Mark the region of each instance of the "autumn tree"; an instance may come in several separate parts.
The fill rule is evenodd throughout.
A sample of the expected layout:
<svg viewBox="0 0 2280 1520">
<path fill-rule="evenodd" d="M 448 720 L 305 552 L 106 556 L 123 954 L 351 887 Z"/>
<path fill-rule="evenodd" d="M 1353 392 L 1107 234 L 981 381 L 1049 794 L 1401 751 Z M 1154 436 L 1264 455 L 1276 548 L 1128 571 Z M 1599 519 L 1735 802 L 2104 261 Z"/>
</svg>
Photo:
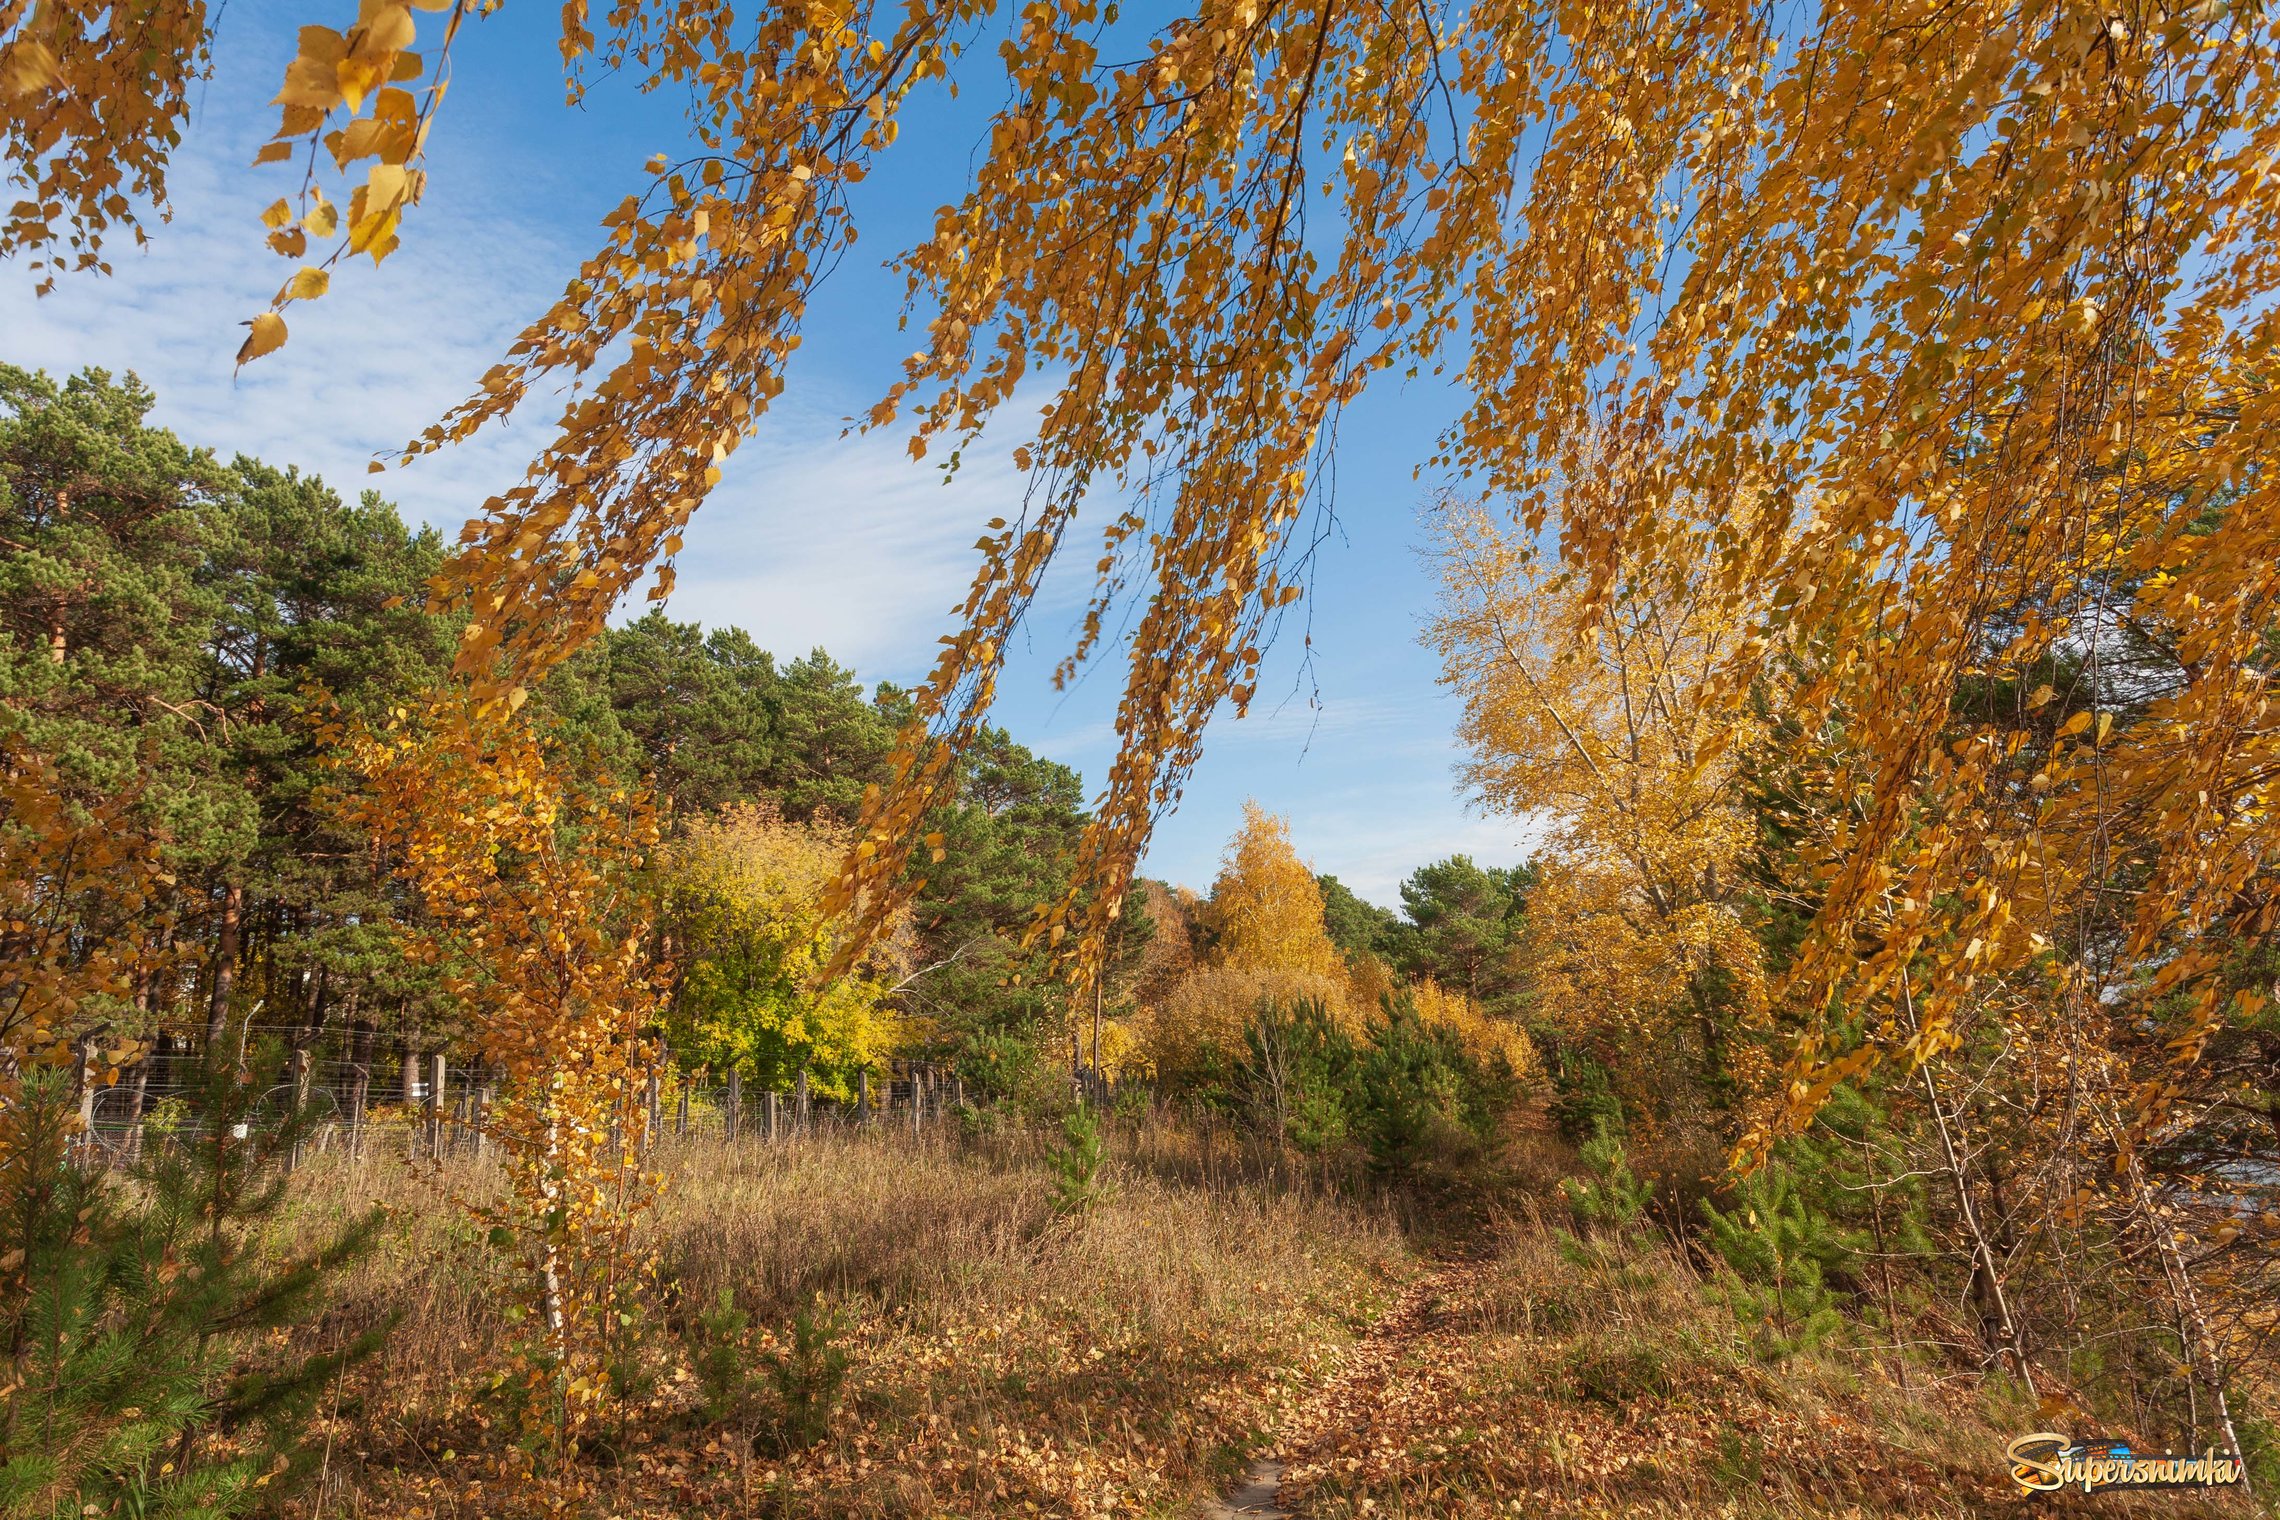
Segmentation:
<svg viewBox="0 0 2280 1520">
<path fill-rule="evenodd" d="M 633 1285 L 630 1229 L 653 1181 L 641 1165 L 647 1130 L 639 1108 L 665 989 L 652 949 L 654 908 L 643 869 L 660 838 L 649 801 L 559 750 L 532 721 L 480 722 L 472 703 L 449 691 L 377 728 L 346 724 L 336 734 L 340 771 L 332 806 L 366 831 L 375 869 L 400 873 L 416 893 L 423 913 L 400 932 L 403 949 L 439 969 L 449 992 L 464 1007 L 474 1058 L 501 1076 L 499 1095 L 480 1121 L 505 1154 L 506 1197 L 473 1205 L 514 1264 L 532 1330 L 516 1370 L 534 1449 L 573 1449 L 610 1396 L 605 1366 L 625 1330 L 618 1299 Z"/>
<path fill-rule="evenodd" d="M 1746 625 L 1713 593 L 1709 524 L 1697 524 L 1691 544 L 1672 533 L 1659 558 L 1629 566 L 1608 593 L 1594 597 L 1579 575 L 1550 566 L 1533 543 L 1505 532 L 1483 511 L 1452 507 L 1435 524 L 1443 603 L 1428 635 L 1443 657 L 1446 682 L 1462 696 L 1467 782 L 1487 806 L 1548 825 L 1527 907 L 1527 934 L 1543 1019 L 1613 1076 L 1633 1113 L 1667 1118 L 1679 1097 L 1730 1079 L 1739 1025 L 1765 1020 L 1768 987 L 1745 872 L 1758 840 L 1738 782 L 1738 766 L 1757 735 L 1748 714 L 1724 697 L 1735 668 L 1757 656 Z M 1453 930 L 1446 913 L 1429 913 L 1421 931 Z"/>
<path fill-rule="evenodd" d="M 1341 1023 L 1354 1021 L 1346 961 L 1328 935 L 1317 879 L 1290 843 L 1287 821 L 1251 801 L 1245 804 L 1242 826 L 1230 841 L 1212 891 L 1196 914 L 1209 946 L 1201 964 L 1178 981 L 1153 1008 L 1146 1040 L 1160 1070 L 1178 1072 L 1213 1051 L 1232 1050 L 1260 1003 L 1316 1001 Z"/>
<path fill-rule="evenodd" d="M 1036 373 L 1054 390 L 1020 459 L 1034 485 L 1019 521 L 992 526 L 956 632 L 926 684 L 841 896 L 900 880 L 958 746 L 977 732 L 1039 580 L 1095 491 L 1136 488 L 1101 524 L 1100 582 L 1070 667 L 1102 652 L 1114 605 L 1137 594 L 1115 767 L 1055 922 L 1091 957 L 1153 817 L 1175 800 L 1212 713 L 1248 703 L 1276 614 L 1299 595 L 1332 422 L 1374 376 L 1448 365 L 1468 398 L 1440 453 L 1554 536 L 1594 598 L 1662 544 L 1669 503 L 1763 492 L 1773 510 L 1717 530 L 1716 584 L 1775 591 L 1766 618 L 1844 634 L 1852 655 L 1794 698 L 1805 710 L 1854 701 L 1876 737 L 1847 781 L 1870 798 L 1793 973 L 1806 1000 L 1890 999 L 1900 967 L 1955 928 L 1981 957 L 1923 967 L 1920 1032 L 1878 1037 L 1877 1051 L 1919 1051 L 1985 961 L 2036 953 L 2006 922 L 2010 870 L 1966 876 L 2011 848 L 1971 820 L 1992 775 L 1934 741 L 1960 685 L 1990 661 L 2020 669 L 2092 626 L 2066 594 L 1990 654 L 1991 611 L 2126 571 L 2183 636 L 2184 681 L 2106 763 L 2107 791 L 2166 819 L 2127 942 L 2192 993 L 2170 1056 L 2192 1062 L 2228 1016 L 2216 952 L 2270 843 L 2270 809 L 2235 805 L 2266 773 L 2261 640 L 2280 598 L 2258 384 L 2276 340 L 2274 16 L 2219 6 L 2125 15 L 1983 4 L 1895 20 L 1889 6 L 1465 10 L 1216 0 L 1120 22 L 1091 4 L 1022 11 L 998 47 L 999 5 L 780 5 L 733 30 L 702 0 L 565 10 L 560 47 L 577 96 L 590 71 L 689 96 L 690 153 L 653 159 L 577 274 L 479 387 L 407 452 L 444 448 L 593 367 L 524 480 L 487 502 L 445 584 L 473 613 L 460 672 L 501 699 L 597 633 L 614 604 L 679 551 L 681 530 L 781 387 L 816 287 L 855 236 L 857 192 L 924 86 L 1003 76 L 969 186 L 899 263 L 924 340 L 867 420 L 913 419 L 917 449 L 970 436 Z M 0 137 L 23 193 L 0 236 L 44 271 L 103 268 L 104 242 L 158 207 L 212 25 L 202 0 L 155 0 L 122 28 L 69 4 L 12 8 L 0 33 Z M 290 302 L 322 298 L 355 255 L 383 258 L 410 230 L 448 54 L 465 15 L 381 2 L 301 30 L 262 163 L 288 165 L 263 230 L 290 268 L 243 354 L 276 349 Z M 1800 1056 L 1798 1121 L 1828 1078 L 1834 1031 Z M 1961 825 L 1926 848 L 1906 835 L 1932 790 Z M 1883 924 L 1864 958 L 1854 934 L 1896 899 L 1941 906 Z"/>
<path fill-rule="evenodd" d="M 682 1062 L 720 1072 L 740 1070 L 775 1091 L 787 1091 L 801 1071 L 824 1093 L 849 1099 L 859 1072 L 878 1069 L 904 1042 L 903 1022 L 888 1004 L 909 972 L 907 934 L 881 942 L 851 973 L 828 975 L 844 927 L 822 906 L 845 847 L 844 828 L 820 817 L 803 824 L 788 821 L 769 803 L 745 803 L 693 824 L 663 855 L 659 867 L 676 943 L 683 958 L 669 1029 Z"/>
</svg>

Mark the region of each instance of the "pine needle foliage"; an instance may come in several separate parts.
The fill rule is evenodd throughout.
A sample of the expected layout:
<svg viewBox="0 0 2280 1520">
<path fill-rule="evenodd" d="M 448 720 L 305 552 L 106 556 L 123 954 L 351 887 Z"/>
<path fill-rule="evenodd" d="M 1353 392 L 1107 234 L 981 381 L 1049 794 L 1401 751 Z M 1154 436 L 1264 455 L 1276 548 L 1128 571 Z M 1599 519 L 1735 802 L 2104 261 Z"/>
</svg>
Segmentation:
<svg viewBox="0 0 2280 1520">
<path fill-rule="evenodd" d="M 1579 1152 L 1587 1172 L 1581 1177 L 1563 1179 L 1560 1186 L 1579 1225 L 1610 1235 L 1621 1235 L 1637 1227 L 1652 1199 L 1653 1183 L 1634 1174 L 1620 1133 L 1602 1118 Z"/>
<path fill-rule="evenodd" d="M 1083 1214 L 1112 1194 L 1114 1185 L 1107 1172 L 1108 1158 L 1105 1136 L 1094 1106 L 1081 1103 L 1070 1110 L 1063 1120 L 1064 1142 L 1048 1154 L 1055 1177 L 1052 1198 L 1055 1214 L 1067 1217 Z"/>
<path fill-rule="evenodd" d="M 257 1125 L 249 1121 L 282 1064 L 275 1049 L 258 1052 L 242 1067 L 223 1059 L 199 1074 L 192 1133 L 156 1143 L 125 1177 L 84 1170 L 73 1155 L 78 1113 L 68 1074 L 49 1068 L 25 1073 L 0 1183 L 0 1347 L 0 1517 L 117 1513 L 195 1520 L 243 1514 L 290 1485 L 301 1469 L 301 1436 L 315 1403 L 344 1368 L 377 1350 L 385 1325 L 316 1352 L 268 1353 L 270 1333 L 308 1321 L 326 1284 L 372 1245 L 381 1218 L 375 1210 L 280 1262 L 264 1252 L 261 1236 L 283 1200 L 289 1156 L 310 1138 L 307 1114 Z"/>
<path fill-rule="evenodd" d="M 1830 1282 L 1844 1271 L 1854 1254 L 1853 1244 L 1822 1211 L 1812 1206 L 1794 1171 L 1776 1160 L 1738 1178 L 1731 1207 L 1723 1211 L 1705 1199 L 1700 1206 L 1708 1228 L 1707 1242 L 1721 1265 L 1711 1291 L 1731 1308 L 1748 1336 L 1754 1355 L 1776 1362 L 1820 1347 L 1842 1329 L 1841 1299 Z"/>
</svg>

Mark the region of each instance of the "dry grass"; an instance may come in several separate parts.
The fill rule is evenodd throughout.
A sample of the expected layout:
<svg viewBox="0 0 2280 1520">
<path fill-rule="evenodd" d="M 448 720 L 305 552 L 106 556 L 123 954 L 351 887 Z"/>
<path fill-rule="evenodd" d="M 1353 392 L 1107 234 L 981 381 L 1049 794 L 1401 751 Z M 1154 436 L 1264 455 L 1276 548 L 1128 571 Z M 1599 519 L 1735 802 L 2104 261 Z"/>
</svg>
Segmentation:
<svg viewBox="0 0 2280 1520">
<path fill-rule="evenodd" d="M 1734 1322 L 1677 1254 L 1661 1244 L 1578 1243 L 1533 1220 L 1508 1227 L 1493 1257 L 1448 1273 L 1428 1329 L 1406 1348 L 1398 1371 L 1356 1405 L 1335 1435 L 1303 1455 L 1283 1494 L 1313 1520 L 1447 1520 L 1488 1516 L 1849 1517 L 2016 1515 L 2021 1499 L 2003 1473 L 2002 1449 L 2011 1438 L 2034 1428 L 2032 1408 L 2004 1409 L 1977 1378 L 1936 1379 L 1919 1370 L 1904 1386 L 1884 1357 L 1832 1348 L 1767 1366 L 1751 1359 Z M 2175 1494 L 2058 1499 L 2061 1513 L 2232 1517 L 2256 1512 L 2242 1499 L 2206 1500 Z"/>
<path fill-rule="evenodd" d="M 1415 1264 L 1385 1213 L 1226 1173 L 1167 1139 L 1138 1146 L 1112 1197 L 1078 1219 L 1057 1219 L 1036 1141 L 1017 1135 L 968 1144 L 888 1133 L 729 1148 L 710 1141 L 669 1142 L 659 1155 L 669 1183 L 640 1228 L 658 1272 L 642 1296 L 644 1335 L 626 1426 L 542 1495 L 504 1477 L 500 1415 L 483 1390 L 511 1335 L 501 1283 L 465 1211 L 441 1195 L 481 1195 L 490 1179 L 472 1162 L 439 1173 L 397 1161 L 331 1162 L 304 1171 L 296 1207 L 331 1215 L 378 1199 L 396 1216 L 384 1248 L 345 1278 L 320 1335 L 336 1335 L 391 1311 L 402 1316 L 383 1359 L 344 1391 L 321 1492 L 300 1506 L 330 1515 L 572 1513 L 599 1515 L 1179 1514 L 1221 1481 L 1281 1409 L 1311 1384 Z M 769 1440 L 772 1396 L 764 1389 L 717 1419 L 702 1412 L 700 1312 L 726 1290 L 753 1321 L 736 1352 L 748 1366 L 783 1346 L 794 1315 L 819 1298 L 843 1314 L 848 1383 L 822 1441 L 788 1454 Z"/>
</svg>

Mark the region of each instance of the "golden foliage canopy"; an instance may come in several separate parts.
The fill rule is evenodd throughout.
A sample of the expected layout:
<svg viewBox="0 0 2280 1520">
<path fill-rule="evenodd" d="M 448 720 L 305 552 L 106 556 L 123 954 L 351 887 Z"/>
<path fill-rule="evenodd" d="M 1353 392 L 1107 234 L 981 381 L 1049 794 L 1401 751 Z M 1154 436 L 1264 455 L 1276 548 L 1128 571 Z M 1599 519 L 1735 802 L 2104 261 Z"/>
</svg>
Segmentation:
<svg viewBox="0 0 2280 1520">
<path fill-rule="evenodd" d="M 1349 972 L 1324 923 L 1322 894 L 1313 874 L 1291 845 L 1287 820 L 1247 800 L 1242 825 L 1230 841 L 1211 895 L 1197 915 L 1211 942 L 1206 961 L 1180 978 L 1150 1008 L 1145 1037 L 1148 1057 L 1159 1071 L 1180 1072 L 1208 1047 L 1231 1048 L 1240 1041 L 1244 1027 L 1262 1002 L 1320 1001 L 1335 1018 L 1350 1019 Z"/>
<path fill-rule="evenodd" d="M 1344 975 L 1344 960 L 1326 932 L 1321 891 L 1313 873 L 1291 844 L 1287 819 L 1268 812 L 1255 801 L 1246 801 L 1242 824 L 1227 848 L 1203 918 L 1212 936 L 1212 963 L 1237 969 L 1331 978 Z"/>
<path fill-rule="evenodd" d="M 1591 1049 L 1619 1077 L 1636 1112 L 1651 1113 L 1726 1042 L 1727 1024 L 1764 1015 L 1768 988 L 1759 940 L 1740 910 L 1758 838 L 1739 783 L 1741 759 L 1762 736 L 1763 724 L 1735 694 L 1762 666 L 1751 606 L 1721 594 L 1714 580 L 1712 515 L 1669 525 L 1656 555 L 1633 555 L 1600 593 L 1474 505 L 1450 503 L 1436 516 L 1434 550 L 1443 581 L 1439 609 L 1427 632 L 1444 659 L 1444 681 L 1462 696 L 1467 783 L 1486 805 L 1545 827 L 1528 914 L 1531 967 L 1543 1016 Z"/>
<path fill-rule="evenodd" d="M 1100 653 L 1107 610 L 1137 592 L 1115 764 L 1068 896 L 1039 925 L 1050 938 L 1101 926 L 1156 813 L 1176 800 L 1211 715 L 1248 702 L 1276 615 L 1298 595 L 1331 423 L 1374 374 L 1454 365 L 1470 398 L 1437 461 L 1483 481 L 1556 539 L 1594 592 L 1669 532 L 1665 503 L 1764 492 L 1770 512 L 1716 531 L 1718 586 L 1773 589 L 1769 618 L 1840 650 L 1794 698 L 1807 723 L 1845 703 L 1871 738 L 1835 782 L 1860 808 L 1831 851 L 1816 929 L 1793 978 L 1803 1004 L 1884 1001 L 1909 970 L 1923 1019 L 1882 1042 L 1922 1051 L 1986 969 L 2037 953 L 2017 906 L 2045 892 L 2031 843 L 1990 831 L 2002 746 L 1945 732 L 1960 686 L 2111 632 L 2110 588 L 2173 635 L 2171 670 L 2140 718 L 2077 745 L 2102 800 L 2148 820 L 2123 960 L 2194 1002 L 2173 1053 L 2192 1058 L 2224 1011 L 2208 937 L 2268 927 L 2274 749 L 2266 642 L 2280 598 L 2280 486 L 2263 467 L 2280 315 L 2280 14 L 2260 6 L 2089 9 L 2016 0 L 1711 4 L 1388 6 L 1349 0 L 1196 0 L 1119 25 L 1093 0 L 1009 8 L 984 0 L 780 0 L 741 17 L 709 0 L 565 6 L 561 54 L 688 97 L 693 154 L 654 165 L 560 297 L 414 454 L 463 438 L 563 379 L 583 377 L 525 479 L 486 504 L 443 588 L 473 612 L 462 668 L 490 695 L 510 694 L 593 633 L 614 601 L 678 552 L 681 528 L 779 389 L 817 281 L 855 234 L 850 193 L 892 141 L 913 88 L 943 75 L 1001 93 L 968 189 L 900 259 L 924 341 L 868 420 L 913 419 L 915 451 L 982 426 L 1031 374 L 1049 374 L 1022 512 L 981 539 L 981 565 L 839 893 L 898 883 L 957 745 L 983 722 L 1012 633 L 1090 496 L 1108 489 L 1096 594 L 1071 664 Z M 83 5 L 0 8 L 0 131 L 26 193 L 0 245 L 45 250 L 62 227 L 86 259 L 125 199 L 157 197 L 209 22 L 195 0 L 158 0 L 106 32 Z M 350 210 L 336 215 L 309 176 L 268 227 L 297 261 L 296 231 L 333 249 L 279 300 L 310 296 L 342 253 L 385 253 L 418 191 L 420 147 L 459 7 L 433 22 L 385 0 L 302 32 L 270 158 L 337 168 Z M 159 85 L 141 101 L 121 81 L 147 50 Z M 1795 1074 L 1801 1105 L 1829 1073 L 1818 1051 Z M 1077 934 L 1080 973 L 1097 966 L 1099 935 Z M 284 338 L 273 310 L 248 352 Z"/>
</svg>

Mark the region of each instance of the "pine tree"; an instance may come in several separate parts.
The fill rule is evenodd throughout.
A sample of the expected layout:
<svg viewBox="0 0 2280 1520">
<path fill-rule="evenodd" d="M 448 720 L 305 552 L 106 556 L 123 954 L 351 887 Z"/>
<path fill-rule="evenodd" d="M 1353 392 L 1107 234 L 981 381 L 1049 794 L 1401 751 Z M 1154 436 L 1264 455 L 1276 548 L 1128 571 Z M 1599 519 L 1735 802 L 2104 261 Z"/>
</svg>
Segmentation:
<svg viewBox="0 0 2280 1520">
<path fill-rule="evenodd" d="M 376 1210 L 282 1263 L 266 1259 L 259 1235 L 282 1201 L 287 1159 L 308 1134 L 305 1115 L 254 1125 L 253 1106 L 275 1081 L 282 1060 L 274 1049 L 259 1052 L 242 1071 L 224 1060 L 201 1073 L 194 1135 L 155 1146 L 126 1182 L 77 1166 L 70 1151 L 77 1125 L 71 1083 L 59 1070 L 35 1067 L 25 1074 L 0 1155 L 0 1401 L 0 1515 L 18 1517 L 118 1513 L 186 1519 L 240 1515 L 295 1476 L 305 1422 L 318 1397 L 345 1367 L 377 1350 L 385 1325 L 323 1353 L 278 1352 L 264 1343 L 270 1333 L 303 1322 L 336 1272 L 370 1247 L 381 1219 Z"/>
<path fill-rule="evenodd" d="M 1723 1266 L 1713 1291 L 1728 1304 L 1746 1330 L 1756 1355 L 1775 1362 L 1818 1347 L 1842 1328 L 1838 1295 L 1829 1283 L 1854 1256 L 1854 1244 L 1804 1196 L 1794 1171 L 1776 1159 L 1737 1179 L 1732 1207 L 1724 1212 L 1706 1199 L 1700 1204 L 1708 1229 L 1708 1242 Z"/>
<path fill-rule="evenodd" d="M 1052 1197 L 1054 1212 L 1064 1216 L 1082 1214 L 1107 1198 L 1114 1189 L 1107 1172 L 1106 1141 L 1096 1112 L 1090 1104 L 1078 1104 L 1063 1118 L 1064 1143 L 1050 1152 L 1048 1158 L 1056 1177 Z"/>
<path fill-rule="evenodd" d="M 1652 1200 L 1653 1184 L 1634 1175 L 1620 1132 L 1602 1117 L 1596 1121 L 1592 1138 L 1584 1143 L 1579 1152 L 1586 1169 L 1586 1176 L 1562 1180 L 1561 1187 L 1579 1224 L 1619 1235 L 1637 1226 Z"/>
</svg>

